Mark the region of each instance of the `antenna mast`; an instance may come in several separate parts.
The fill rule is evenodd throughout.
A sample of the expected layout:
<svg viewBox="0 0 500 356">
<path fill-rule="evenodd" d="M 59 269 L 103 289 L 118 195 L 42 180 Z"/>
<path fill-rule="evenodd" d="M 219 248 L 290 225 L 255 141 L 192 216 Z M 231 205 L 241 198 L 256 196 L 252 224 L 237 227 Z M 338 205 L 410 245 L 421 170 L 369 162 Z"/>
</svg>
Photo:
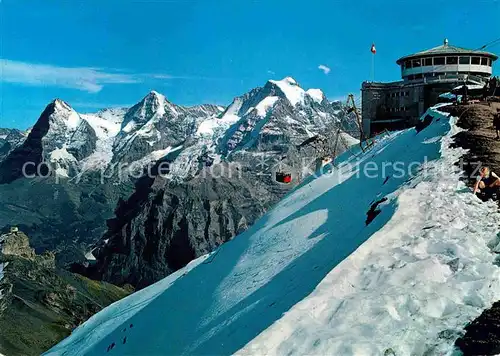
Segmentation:
<svg viewBox="0 0 500 356">
<path fill-rule="evenodd" d="M 356 117 L 356 122 L 359 130 L 360 146 L 364 152 L 363 143 L 366 139 L 363 128 L 361 115 L 356 105 L 353 94 L 349 94 L 347 100 L 346 104 L 347 110 L 347 114 L 352 113 L 354 113 Z"/>
</svg>

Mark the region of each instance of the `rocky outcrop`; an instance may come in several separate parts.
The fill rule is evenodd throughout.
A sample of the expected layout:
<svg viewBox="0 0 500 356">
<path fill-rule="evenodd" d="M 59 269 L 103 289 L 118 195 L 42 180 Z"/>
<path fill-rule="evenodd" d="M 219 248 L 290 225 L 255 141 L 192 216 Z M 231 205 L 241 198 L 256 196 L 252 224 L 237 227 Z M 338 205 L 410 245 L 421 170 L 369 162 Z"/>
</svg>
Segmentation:
<svg viewBox="0 0 500 356">
<path fill-rule="evenodd" d="M 493 304 L 491 308 L 486 310 L 477 318 L 471 323 L 464 328 L 466 332 L 464 336 L 456 340 L 456 346 L 459 347 L 465 356 L 474 355 L 498 355 L 500 352 L 500 301 Z"/>
<path fill-rule="evenodd" d="M 219 177 L 205 176 L 175 185 L 161 177 L 150 179 L 145 177 L 138 182 L 135 193 L 126 201 L 122 201 L 117 208 L 115 218 L 108 221 L 109 228 L 100 244 L 93 252 L 97 259 L 96 263 L 85 272 L 93 278 L 101 279 L 120 285 L 128 283 L 140 289 L 183 267 L 193 259 L 212 251 L 221 244 L 243 231 L 265 212 L 271 202 L 284 194 L 288 190 L 282 189 L 270 189 L 259 185 L 257 180 L 247 177 L 234 180 L 227 177 Z"/>
<path fill-rule="evenodd" d="M 483 165 L 488 166 L 495 172 L 500 172 L 500 141 L 496 139 L 496 135 L 493 125 L 493 118 L 497 108 L 500 108 L 500 103 L 492 103 L 489 105 L 485 103 L 443 107 L 442 110 L 449 112 L 454 116 L 459 118 L 457 123 L 459 127 L 466 129 L 458 133 L 455 137 L 455 144 L 469 150 L 463 157 L 463 167 L 468 176 L 473 179 L 472 174 L 477 174 L 479 166 Z"/>
<path fill-rule="evenodd" d="M 17 256 L 25 258 L 32 259 L 35 257 L 35 251 L 30 246 L 29 242 L 29 238 L 22 232 L 14 232 L 6 234 L 0 235 L 0 252 L 4 255 L 8 255 Z"/>
</svg>

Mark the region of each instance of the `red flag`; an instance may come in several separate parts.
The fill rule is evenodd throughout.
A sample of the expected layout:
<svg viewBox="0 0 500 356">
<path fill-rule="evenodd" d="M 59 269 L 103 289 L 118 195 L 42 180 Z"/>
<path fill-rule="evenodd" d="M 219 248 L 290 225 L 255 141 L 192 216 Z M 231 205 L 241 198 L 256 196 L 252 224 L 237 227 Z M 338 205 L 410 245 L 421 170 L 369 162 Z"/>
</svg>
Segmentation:
<svg viewBox="0 0 500 356">
<path fill-rule="evenodd" d="M 376 48 L 374 43 L 372 43 L 371 50 L 372 54 L 376 54 Z"/>
</svg>

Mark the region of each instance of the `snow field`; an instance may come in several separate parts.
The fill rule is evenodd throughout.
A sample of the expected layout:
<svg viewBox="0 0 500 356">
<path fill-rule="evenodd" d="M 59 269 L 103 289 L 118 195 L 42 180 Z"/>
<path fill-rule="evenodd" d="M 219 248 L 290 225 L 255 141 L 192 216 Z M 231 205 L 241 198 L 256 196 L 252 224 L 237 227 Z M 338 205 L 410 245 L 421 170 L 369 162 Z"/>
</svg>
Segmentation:
<svg viewBox="0 0 500 356">
<path fill-rule="evenodd" d="M 499 213 L 492 213 L 492 205 L 480 203 L 458 180 L 460 173 L 453 164 L 464 151 L 448 148 L 455 129 L 454 121 L 431 109 L 435 121 L 419 134 L 413 129 L 391 134 L 377 141 L 371 150 L 353 155 L 345 154 L 338 159 L 335 167 L 327 166 L 324 174 L 308 178 L 245 232 L 222 246 L 208 257 L 193 261 L 190 265 L 163 280 L 108 307 L 75 330 L 72 335 L 50 350 L 48 354 L 87 355 L 110 354 L 301 354 L 366 355 L 395 352 L 398 356 L 450 351 L 453 343 L 464 324 L 476 316 L 499 295 L 498 271 L 488 245 L 497 245 Z M 402 161 L 408 166 L 413 162 L 425 164 L 399 176 L 389 170 L 387 177 L 368 177 L 361 173 L 370 164 Z M 367 213 L 376 201 L 386 197 L 386 201 L 378 205 L 380 213 L 366 226 Z"/>
<path fill-rule="evenodd" d="M 375 355 L 393 351 L 396 355 L 420 355 L 429 354 L 450 355 L 454 353 L 453 343 L 463 332 L 463 327 L 500 297 L 499 268 L 493 264 L 495 258 L 489 247 L 498 244 L 500 214 L 496 212 L 494 203 L 483 203 L 472 195 L 460 178 L 460 171 L 454 165 L 465 152 L 461 149 L 450 149 L 452 130 L 441 142 L 441 158 L 430 163 L 424 176 L 417 175 L 409 186 L 403 186 L 394 193 L 393 198 L 397 195 L 397 207 L 391 219 L 352 254 L 329 273 L 309 296 L 297 304 L 272 326 L 246 345 L 238 354 L 291 354 Z"/>
</svg>

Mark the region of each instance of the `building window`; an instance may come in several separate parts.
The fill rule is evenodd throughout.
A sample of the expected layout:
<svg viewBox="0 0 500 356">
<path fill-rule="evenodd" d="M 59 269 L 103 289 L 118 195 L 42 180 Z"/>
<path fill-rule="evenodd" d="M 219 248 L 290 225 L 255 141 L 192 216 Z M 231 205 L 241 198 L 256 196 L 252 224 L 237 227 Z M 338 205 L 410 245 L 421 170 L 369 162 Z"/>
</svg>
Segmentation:
<svg viewBox="0 0 500 356">
<path fill-rule="evenodd" d="M 472 65 L 479 65 L 480 63 L 480 57 L 472 57 L 471 62 Z"/>
<path fill-rule="evenodd" d="M 410 96 L 409 95 L 409 91 L 406 91 L 405 94 L 406 97 Z"/>
<path fill-rule="evenodd" d="M 412 61 L 412 65 L 414 67 L 412 68 L 421 67 L 421 61 L 420 59 L 416 59 Z"/>
<path fill-rule="evenodd" d="M 486 57 L 482 58 L 481 59 L 481 65 L 486 66 L 488 65 L 488 58 L 484 58 Z"/>
<path fill-rule="evenodd" d="M 404 62 L 405 69 L 406 68 L 412 68 L 412 64 L 411 60 L 408 60 Z"/>
<path fill-rule="evenodd" d="M 470 57 L 466 56 L 468 57 L 460 57 L 459 60 L 459 64 L 466 64 L 466 65 L 470 64 Z"/>
<path fill-rule="evenodd" d="M 432 66 L 433 64 L 432 58 L 425 58 L 424 61 L 424 65 L 427 66 Z"/>
<path fill-rule="evenodd" d="M 453 65 L 458 64 L 458 57 L 446 57 L 446 64 L 449 65 Z"/>
<path fill-rule="evenodd" d="M 444 65 L 445 63 L 445 57 L 435 57 L 434 60 L 434 65 Z"/>
</svg>

